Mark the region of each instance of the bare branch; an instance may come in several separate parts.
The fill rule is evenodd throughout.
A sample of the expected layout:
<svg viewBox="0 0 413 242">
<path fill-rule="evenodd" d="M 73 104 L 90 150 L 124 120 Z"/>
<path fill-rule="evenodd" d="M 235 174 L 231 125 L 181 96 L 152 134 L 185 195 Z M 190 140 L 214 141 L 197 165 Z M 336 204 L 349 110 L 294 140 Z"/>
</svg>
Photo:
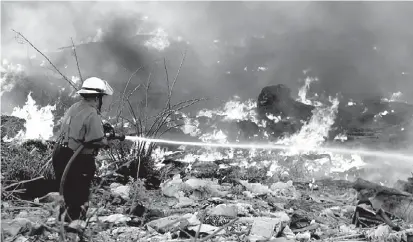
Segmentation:
<svg viewBox="0 0 413 242">
<path fill-rule="evenodd" d="M 154 138 L 158 138 L 162 136 L 166 133 L 175 128 L 177 128 L 185 125 L 183 124 L 178 124 L 167 128 L 166 130 L 162 132 L 158 135 Z"/>
<path fill-rule="evenodd" d="M 168 103 L 167 101 L 169 108 L 170 106 L 170 104 L 172 93 L 173 90 L 176 82 L 180 73 L 180 71 L 184 62 L 186 57 L 187 49 L 185 49 L 185 51 L 179 67 L 176 75 L 173 82 L 171 87 L 169 91 L 168 99 Z"/>
<path fill-rule="evenodd" d="M 81 83 L 82 84 L 83 84 L 83 80 L 80 69 L 77 55 L 76 50 L 76 48 L 74 44 L 73 38 L 71 38 L 73 49 L 74 54 L 76 62 L 79 75 L 79 76 Z"/>
<path fill-rule="evenodd" d="M 122 113 L 123 108 L 125 100 L 124 102 L 124 100 L 126 91 L 129 84 L 133 77 L 137 72 L 143 68 L 144 68 L 144 66 L 140 66 L 142 67 L 137 68 L 130 76 L 127 83 L 126 84 L 123 93 L 121 95 L 121 100 L 119 104 L 119 105 L 118 109 L 119 107 L 118 114 L 116 119 L 116 123 L 118 123 L 119 118 Z"/>
<path fill-rule="evenodd" d="M 148 94 L 151 82 L 151 76 L 152 72 L 149 73 L 151 74 L 149 74 L 146 86 L 145 97 L 145 102 L 144 115 L 145 119 L 143 123 L 144 123 L 145 127 L 144 125 L 144 128 L 146 132 L 147 121 L 146 117 L 147 117 L 148 99 Z"/>
<path fill-rule="evenodd" d="M 168 94 L 170 90 L 169 83 L 169 78 L 168 71 L 166 63 L 166 59 L 164 57 L 164 66 L 166 74 L 166 81 L 168 90 Z"/>
<path fill-rule="evenodd" d="M 133 93 L 139 89 L 141 85 L 141 83 L 137 85 L 131 92 L 131 94 L 130 92 L 127 98 L 130 98 L 131 95 L 133 95 Z"/>
<path fill-rule="evenodd" d="M 18 32 L 13 29 L 11 30 L 21 37 L 30 45 L 39 53 L 47 60 L 60 75 L 73 87 L 77 90 L 79 90 L 78 89 L 74 83 L 70 80 L 53 64 L 49 58 L 38 49 L 26 38 L 19 32 Z"/>
</svg>

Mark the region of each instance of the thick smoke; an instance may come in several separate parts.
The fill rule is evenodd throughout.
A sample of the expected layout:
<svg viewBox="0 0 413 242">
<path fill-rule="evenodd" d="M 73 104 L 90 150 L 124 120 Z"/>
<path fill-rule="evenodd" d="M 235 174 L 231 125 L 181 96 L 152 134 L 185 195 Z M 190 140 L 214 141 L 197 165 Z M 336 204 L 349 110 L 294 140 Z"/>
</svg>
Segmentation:
<svg viewBox="0 0 413 242">
<path fill-rule="evenodd" d="M 389 92 L 402 91 L 405 97 L 412 97 L 413 87 L 411 83 L 413 51 L 413 32 L 411 28 L 413 4 L 406 2 L 247 2 L 48 2 L 2 2 L 1 18 L 2 30 L 2 58 L 24 64 L 34 54 L 41 59 L 30 47 L 17 43 L 12 28 L 21 32 L 41 50 L 56 51 L 59 47 L 70 46 L 72 37 L 77 44 L 88 37 L 99 37 L 106 42 L 99 48 L 86 47 L 78 53 L 83 72 L 87 75 L 100 75 L 111 80 L 119 90 L 123 87 L 131 72 L 141 65 L 149 64 L 155 60 L 166 56 L 170 65 L 170 74 L 174 75 L 179 65 L 184 43 L 189 42 L 187 58 L 181 74 L 179 88 L 181 95 L 218 97 L 224 99 L 236 94 L 246 98 L 256 98 L 265 85 L 285 83 L 297 93 L 298 80 L 305 77 L 303 70 L 309 70 L 308 74 L 319 77 L 320 81 L 312 90 L 332 95 L 338 93 L 357 98 L 365 98 L 377 96 L 388 96 Z M 173 42 L 181 37 L 183 41 L 161 52 L 145 50 L 129 38 L 138 32 L 149 33 L 158 27 L 164 28 Z M 60 68 L 66 64 L 72 65 L 65 71 L 69 75 L 77 75 L 72 56 L 64 51 L 53 55 Z M 153 75 L 163 83 L 164 67 L 157 64 Z M 150 72 L 149 68 L 137 76 L 142 80 Z M 100 37 L 98 28 L 104 33 Z"/>
</svg>

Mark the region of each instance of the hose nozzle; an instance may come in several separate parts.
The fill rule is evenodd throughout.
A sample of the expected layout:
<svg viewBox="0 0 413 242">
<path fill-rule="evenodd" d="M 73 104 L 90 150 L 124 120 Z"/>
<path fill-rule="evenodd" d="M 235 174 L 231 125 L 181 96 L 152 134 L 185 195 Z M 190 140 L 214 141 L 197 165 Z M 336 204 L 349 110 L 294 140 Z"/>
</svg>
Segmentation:
<svg viewBox="0 0 413 242">
<path fill-rule="evenodd" d="M 106 136 L 108 140 L 118 140 L 123 141 L 125 140 L 125 136 L 124 134 L 110 133 L 110 134 Z"/>
</svg>

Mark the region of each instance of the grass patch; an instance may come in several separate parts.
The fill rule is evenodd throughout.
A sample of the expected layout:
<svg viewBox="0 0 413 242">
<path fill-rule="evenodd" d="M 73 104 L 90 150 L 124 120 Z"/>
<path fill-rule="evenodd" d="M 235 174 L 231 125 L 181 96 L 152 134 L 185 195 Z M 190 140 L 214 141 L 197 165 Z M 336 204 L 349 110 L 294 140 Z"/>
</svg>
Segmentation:
<svg viewBox="0 0 413 242">
<path fill-rule="evenodd" d="M 12 142 L 14 143 L 1 142 L 1 152 L 2 160 L 1 165 L 2 181 L 2 185 L 18 181 L 33 179 L 42 175 L 47 179 L 53 179 L 54 174 L 52 168 L 46 166 L 47 162 L 50 158 L 52 153 L 52 145 L 53 144 L 38 140 L 29 140 L 20 144 Z"/>
</svg>

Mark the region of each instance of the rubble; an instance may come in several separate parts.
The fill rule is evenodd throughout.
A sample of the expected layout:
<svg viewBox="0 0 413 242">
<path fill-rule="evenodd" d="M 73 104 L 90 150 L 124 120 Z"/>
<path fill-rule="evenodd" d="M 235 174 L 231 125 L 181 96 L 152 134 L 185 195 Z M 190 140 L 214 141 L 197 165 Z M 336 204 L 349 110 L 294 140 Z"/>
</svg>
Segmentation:
<svg viewBox="0 0 413 242">
<path fill-rule="evenodd" d="M 140 192 L 149 198 L 145 199 L 132 197 L 133 192 L 131 184 L 110 183 L 102 190 L 107 190 L 108 196 L 97 197 L 99 193 L 95 194 L 88 211 L 86 221 L 77 220 L 65 225 L 66 237 L 74 237 L 89 233 L 95 241 L 181 241 L 197 236 L 201 239 L 212 237 L 220 241 L 309 241 L 330 239 L 334 241 L 368 239 L 372 240 L 405 241 L 413 235 L 413 231 L 408 224 L 410 217 L 401 213 L 406 210 L 412 195 L 406 192 L 372 183 L 361 179 L 352 183 L 327 180 L 321 180 L 304 183 L 290 181 L 284 182 L 249 182 L 245 180 L 238 180 L 232 185 L 218 182 L 215 176 L 199 178 L 188 175 L 181 178 L 181 174 L 176 174 L 163 183 L 160 190 L 151 192 Z M 59 203 L 60 196 L 55 192 L 34 200 L 38 209 L 22 211 L 8 217 L 3 213 L 2 221 L 3 235 L 8 239 L 13 238 L 24 241 L 35 235 L 45 238 L 59 238 L 61 222 L 55 219 L 57 210 L 52 207 Z M 139 216 L 127 213 L 133 199 L 143 200 L 138 204 L 144 208 Z M 13 207 L 10 202 L 2 204 L 3 209 L 10 212 Z M 123 203 L 116 205 L 111 200 L 113 196 L 123 199 Z M 233 186 L 241 184 L 241 191 L 235 193 Z M 314 190 L 309 187 L 309 183 L 318 185 L 319 189 Z M 351 191 L 352 186 L 358 192 L 357 199 Z"/>
<path fill-rule="evenodd" d="M 57 219 L 57 211 L 63 199 L 56 191 L 30 200 L 13 200 L 2 202 L 2 225 L 5 241 L 30 241 L 33 237 L 45 240 L 60 240 L 62 235 L 78 240 L 88 238 L 99 241 L 189 241 L 196 237 L 201 241 L 339 241 L 371 239 L 369 240 L 404 241 L 413 236 L 413 230 L 409 224 L 413 219 L 410 205 L 413 196 L 409 191 L 409 182 L 399 182 L 398 190 L 361 179 L 354 182 L 330 179 L 297 181 L 293 176 L 286 174 L 269 178 L 264 169 L 257 167 L 241 167 L 234 165 L 232 160 L 198 161 L 188 165 L 169 159 L 163 171 L 163 181 L 158 190 L 148 190 L 137 180 L 125 182 L 114 179 L 94 186 L 86 221 L 75 220 L 70 223 L 63 223 Z"/>
<path fill-rule="evenodd" d="M 112 183 L 110 186 L 111 191 L 113 195 L 118 196 L 125 200 L 129 200 L 130 198 L 130 187 L 126 185 L 124 185 L 117 183 Z"/>
</svg>

